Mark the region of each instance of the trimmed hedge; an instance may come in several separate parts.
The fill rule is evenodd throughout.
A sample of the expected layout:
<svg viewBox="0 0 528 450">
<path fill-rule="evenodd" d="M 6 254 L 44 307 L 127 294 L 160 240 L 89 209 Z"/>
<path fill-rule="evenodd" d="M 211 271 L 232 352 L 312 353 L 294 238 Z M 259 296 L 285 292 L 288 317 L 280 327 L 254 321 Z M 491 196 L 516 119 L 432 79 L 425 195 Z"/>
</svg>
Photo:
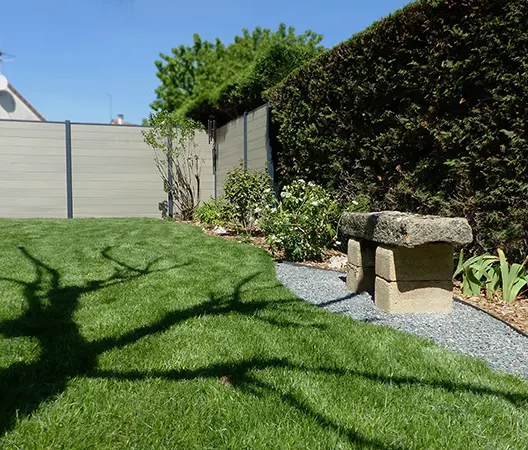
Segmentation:
<svg viewBox="0 0 528 450">
<path fill-rule="evenodd" d="M 267 92 L 282 149 L 278 153 L 278 167 L 285 183 L 300 176 L 340 191 L 343 201 L 349 201 L 360 195 L 368 195 L 372 209 L 395 209 L 404 211 L 467 217 L 476 233 L 473 251 L 491 251 L 502 245 L 509 255 L 518 260 L 526 255 L 528 228 L 528 0 L 424 0 L 407 6 L 293 72 L 286 80 Z"/>
</svg>

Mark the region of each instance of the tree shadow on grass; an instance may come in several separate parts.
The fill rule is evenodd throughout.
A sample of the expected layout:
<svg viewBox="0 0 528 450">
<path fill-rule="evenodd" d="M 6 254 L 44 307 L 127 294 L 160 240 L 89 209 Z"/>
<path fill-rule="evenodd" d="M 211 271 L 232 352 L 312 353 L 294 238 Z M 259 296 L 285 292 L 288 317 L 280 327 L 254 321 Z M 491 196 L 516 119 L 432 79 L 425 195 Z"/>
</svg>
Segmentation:
<svg viewBox="0 0 528 450">
<path fill-rule="evenodd" d="M 210 295 L 209 300 L 186 309 L 168 312 L 154 324 L 143 326 L 117 337 L 104 338 L 90 342 L 83 338 L 73 318 L 81 296 L 156 273 L 165 272 L 188 265 L 186 263 L 163 269 L 153 269 L 159 258 L 153 260 L 142 267 L 135 267 L 112 256 L 110 247 L 104 249 L 100 255 L 114 265 L 114 273 L 107 278 L 90 280 L 81 285 L 65 285 L 58 270 L 37 259 L 26 249 L 20 246 L 19 251 L 34 266 L 35 278 L 31 282 L 0 276 L 0 280 L 21 286 L 29 308 L 23 316 L 0 323 L 0 334 L 7 338 L 28 337 L 37 339 L 41 350 L 38 359 L 32 362 L 18 362 L 0 370 L 0 436 L 14 427 L 16 417 L 28 416 L 42 403 L 62 392 L 72 377 L 87 376 L 97 368 L 97 358 L 105 352 L 136 342 L 144 337 L 159 333 L 187 320 L 205 315 L 214 316 L 230 314 L 250 315 L 273 326 L 286 327 L 299 327 L 305 325 L 294 321 L 272 319 L 257 314 L 275 303 L 285 304 L 289 300 L 275 301 L 268 300 L 245 302 L 241 301 L 241 293 L 244 286 L 259 275 L 258 273 L 245 278 L 235 288 L 233 294 L 221 296 Z M 318 324 L 308 324 L 314 327 L 323 327 Z"/>
<path fill-rule="evenodd" d="M 174 381 L 204 379 L 214 379 L 247 393 L 260 397 L 275 393 L 280 400 L 310 418 L 321 428 L 330 431 L 335 432 L 351 444 L 366 448 L 386 450 L 402 450 L 407 447 L 397 444 L 389 444 L 378 439 L 366 436 L 359 431 L 346 424 L 340 423 L 328 417 L 321 411 L 316 410 L 307 399 L 293 393 L 287 388 L 282 389 L 275 383 L 266 382 L 257 374 L 268 369 L 280 368 L 293 371 L 301 376 L 307 374 L 318 374 L 367 379 L 376 383 L 400 386 L 425 386 L 451 392 L 466 392 L 482 396 L 498 396 L 510 402 L 515 406 L 522 409 L 528 406 L 528 396 L 516 393 L 505 392 L 485 387 L 472 385 L 468 383 L 453 383 L 445 381 L 430 380 L 413 377 L 398 377 L 361 371 L 331 367 L 303 365 L 293 362 L 286 358 L 252 358 L 233 363 L 226 363 L 215 364 L 191 370 L 151 371 L 147 373 L 140 371 L 117 372 L 105 370 L 97 370 L 89 375 L 94 378 L 111 379 L 118 381 L 140 381 L 148 379 L 163 379 Z"/>
<path fill-rule="evenodd" d="M 16 363 L 5 369 L 0 369 L 0 436 L 12 429 L 17 417 L 28 416 L 46 401 L 63 392 L 71 378 L 80 376 L 119 380 L 143 380 L 157 377 L 176 381 L 202 378 L 227 379 L 233 387 L 257 395 L 278 394 L 281 400 L 312 419 L 320 428 L 334 431 L 350 442 L 368 448 L 399 450 L 404 448 L 364 436 L 356 430 L 335 422 L 309 405 L 308 401 L 262 380 L 253 371 L 280 367 L 305 373 L 321 373 L 365 378 L 377 383 L 426 386 L 456 392 L 463 391 L 481 395 L 499 396 L 518 406 L 528 406 L 528 396 L 465 384 L 406 377 L 398 377 L 358 371 L 346 368 L 301 365 L 284 358 L 256 358 L 233 363 L 215 364 L 194 370 L 177 370 L 144 373 L 140 371 L 119 372 L 98 370 L 97 359 L 104 352 L 137 342 L 144 337 L 159 333 L 187 320 L 203 316 L 220 316 L 230 314 L 248 316 L 268 324 L 285 328 L 310 327 L 323 329 L 325 324 L 307 323 L 265 316 L 261 313 L 276 306 L 299 302 L 295 300 L 242 300 L 243 288 L 260 274 L 254 274 L 241 280 L 234 288 L 232 294 L 222 295 L 211 294 L 209 300 L 185 309 L 168 312 L 164 317 L 152 324 L 137 328 L 120 336 L 88 342 L 81 335 L 73 319 L 81 295 L 124 283 L 156 273 L 168 271 L 188 265 L 182 264 L 164 269 L 153 269 L 158 260 L 154 260 L 142 267 L 134 267 L 112 256 L 110 248 L 103 250 L 101 255 L 115 266 L 114 273 L 108 278 L 89 281 L 82 285 L 64 285 L 58 270 L 47 265 L 32 255 L 24 248 L 19 249 L 35 269 L 35 278 L 32 282 L 0 277 L 0 281 L 12 282 L 21 286 L 29 307 L 22 317 L 0 323 L 0 333 L 7 337 L 31 336 L 39 341 L 41 352 L 36 362 Z"/>
<path fill-rule="evenodd" d="M 101 253 L 105 259 L 115 264 L 114 272 L 109 278 L 90 280 L 81 285 L 62 285 L 60 271 L 47 265 L 29 253 L 27 249 L 20 247 L 20 251 L 33 266 L 35 271 L 35 279 L 30 282 L 0 276 L 0 281 L 15 283 L 23 288 L 23 294 L 29 307 L 25 314 L 18 318 L 0 323 L 0 334 L 8 338 L 19 337 L 31 337 L 37 339 L 40 346 L 40 354 L 37 360 L 32 362 L 19 362 L 0 370 L 0 435 L 12 428 L 16 417 L 29 415 L 33 411 L 43 402 L 62 392 L 70 378 L 84 374 L 94 369 L 97 365 L 98 352 L 92 343 L 87 342 L 81 335 L 73 318 L 81 295 L 131 281 L 154 273 L 165 272 L 187 264 L 183 264 L 164 269 L 152 269 L 159 259 L 154 260 L 141 267 L 135 268 L 110 255 L 111 248 L 104 249 Z"/>
</svg>

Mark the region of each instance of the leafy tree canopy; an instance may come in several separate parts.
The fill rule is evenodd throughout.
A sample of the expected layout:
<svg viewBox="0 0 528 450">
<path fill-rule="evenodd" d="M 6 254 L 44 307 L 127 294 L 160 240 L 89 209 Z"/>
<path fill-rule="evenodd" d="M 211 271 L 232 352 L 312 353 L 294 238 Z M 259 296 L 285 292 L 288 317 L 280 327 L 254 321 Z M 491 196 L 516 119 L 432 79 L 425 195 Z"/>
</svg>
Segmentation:
<svg viewBox="0 0 528 450">
<path fill-rule="evenodd" d="M 262 92 L 279 82 L 301 64 L 319 54 L 324 50 L 320 43 L 323 37 L 309 30 L 300 35 L 296 34 L 294 27 L 281 24 L 276 31 L 256 27 L 253 33 L 244 28 L 241 36 L 235 36 L 233 43 L 226 46 L 218 39 L 214 42 L 205 41 L 196 33 L 192 45 L 173 48 L 170 55 L 160 54 L 161 59 L 156 61 L 157 75 L 162 84 L 155 90 L 157 98 L 150 106 L 156 111 L 173 111 L 204 122 L 212 113 L 221 121 L 236 117 L 246 110 L 252 109 L 263 103 Z"/>
</svg>

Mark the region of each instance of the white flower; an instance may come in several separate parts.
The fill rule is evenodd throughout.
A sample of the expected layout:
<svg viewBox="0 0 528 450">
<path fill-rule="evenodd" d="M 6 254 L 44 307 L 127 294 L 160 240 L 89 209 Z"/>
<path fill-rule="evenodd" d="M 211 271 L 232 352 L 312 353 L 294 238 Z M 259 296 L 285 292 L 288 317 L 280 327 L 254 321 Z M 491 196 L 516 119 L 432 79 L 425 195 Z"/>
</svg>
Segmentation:
<svg viewBox="0 0 528 450">
<path fill-rule="evenodd" d="M 309 183 L 308 181 L 308 185 L 309 187 L 313 187 L 316 185 L 314 183 L 310 181 Z"/>
<path fill-rule="evenodd" d="M 335 244 L 337 245 L 341 245 L 341 241 L 336 241 Z"/>
<path fill-rule="evenodd" d="M 271 212 L 274 213 L 277 211 L 277 208 L 273 207 L 272 209 L 271 207 Z"/>
<path fill-rule="evenodd" d="M 291 197 L 291 194 L 288 192 L 284 191 L 281 193 L 281 197 L 283 198 L 287 198 Z"/>
<path fill-rule="evenodd" d="M 353 199 L 352 204 L 357 205 L 358 205 L 358 202 L 354 200 Z"/>
<path fill-rule="evenodd" d="M 261 212 L 261 208 L 257 208 L 259 207 L 255 208 L 254 212 L 257 214 L 259 214 Z"/>
<path fill-rule="evenodd" d="M 319 202 L 317 201 L 313 201 L 310 203 L 314 206 L 318 206 Z"/>
<path fill-rule="evenodd" d="M 266 194 L 271 192 L 271 189 L 270 188 L 266 188 L 268 189 L 264 190 L 265 195 Z"/>
<path fill-rule="evenodd" d="M 305 180 L 301 179 L 300 180 L 299 178 L 298 183 L 305 184 Z"/>
</svg>

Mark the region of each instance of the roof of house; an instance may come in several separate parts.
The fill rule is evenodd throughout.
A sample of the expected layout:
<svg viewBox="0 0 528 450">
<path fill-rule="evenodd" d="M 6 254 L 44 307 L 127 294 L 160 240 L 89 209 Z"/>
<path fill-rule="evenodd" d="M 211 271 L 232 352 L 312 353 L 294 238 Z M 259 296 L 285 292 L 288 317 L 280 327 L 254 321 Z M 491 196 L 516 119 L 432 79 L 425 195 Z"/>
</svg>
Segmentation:
<svg viewBox="0 0 528 450">
<path fill-rule="evenodd" d="M 130 122 L 122 121 L 120 124 L 119 119 L 112 119 L 110 123 L 112 125 L 134 125 L 134 124 Z"/>
<path fill-rule="evenodd" d="M 23 97 L 13 86 L 13 85 L 9 83 L 8 85 L 8 89 L 23 103 L 42 121 L 46 121 L 44 117 Z"/>
</svg>

